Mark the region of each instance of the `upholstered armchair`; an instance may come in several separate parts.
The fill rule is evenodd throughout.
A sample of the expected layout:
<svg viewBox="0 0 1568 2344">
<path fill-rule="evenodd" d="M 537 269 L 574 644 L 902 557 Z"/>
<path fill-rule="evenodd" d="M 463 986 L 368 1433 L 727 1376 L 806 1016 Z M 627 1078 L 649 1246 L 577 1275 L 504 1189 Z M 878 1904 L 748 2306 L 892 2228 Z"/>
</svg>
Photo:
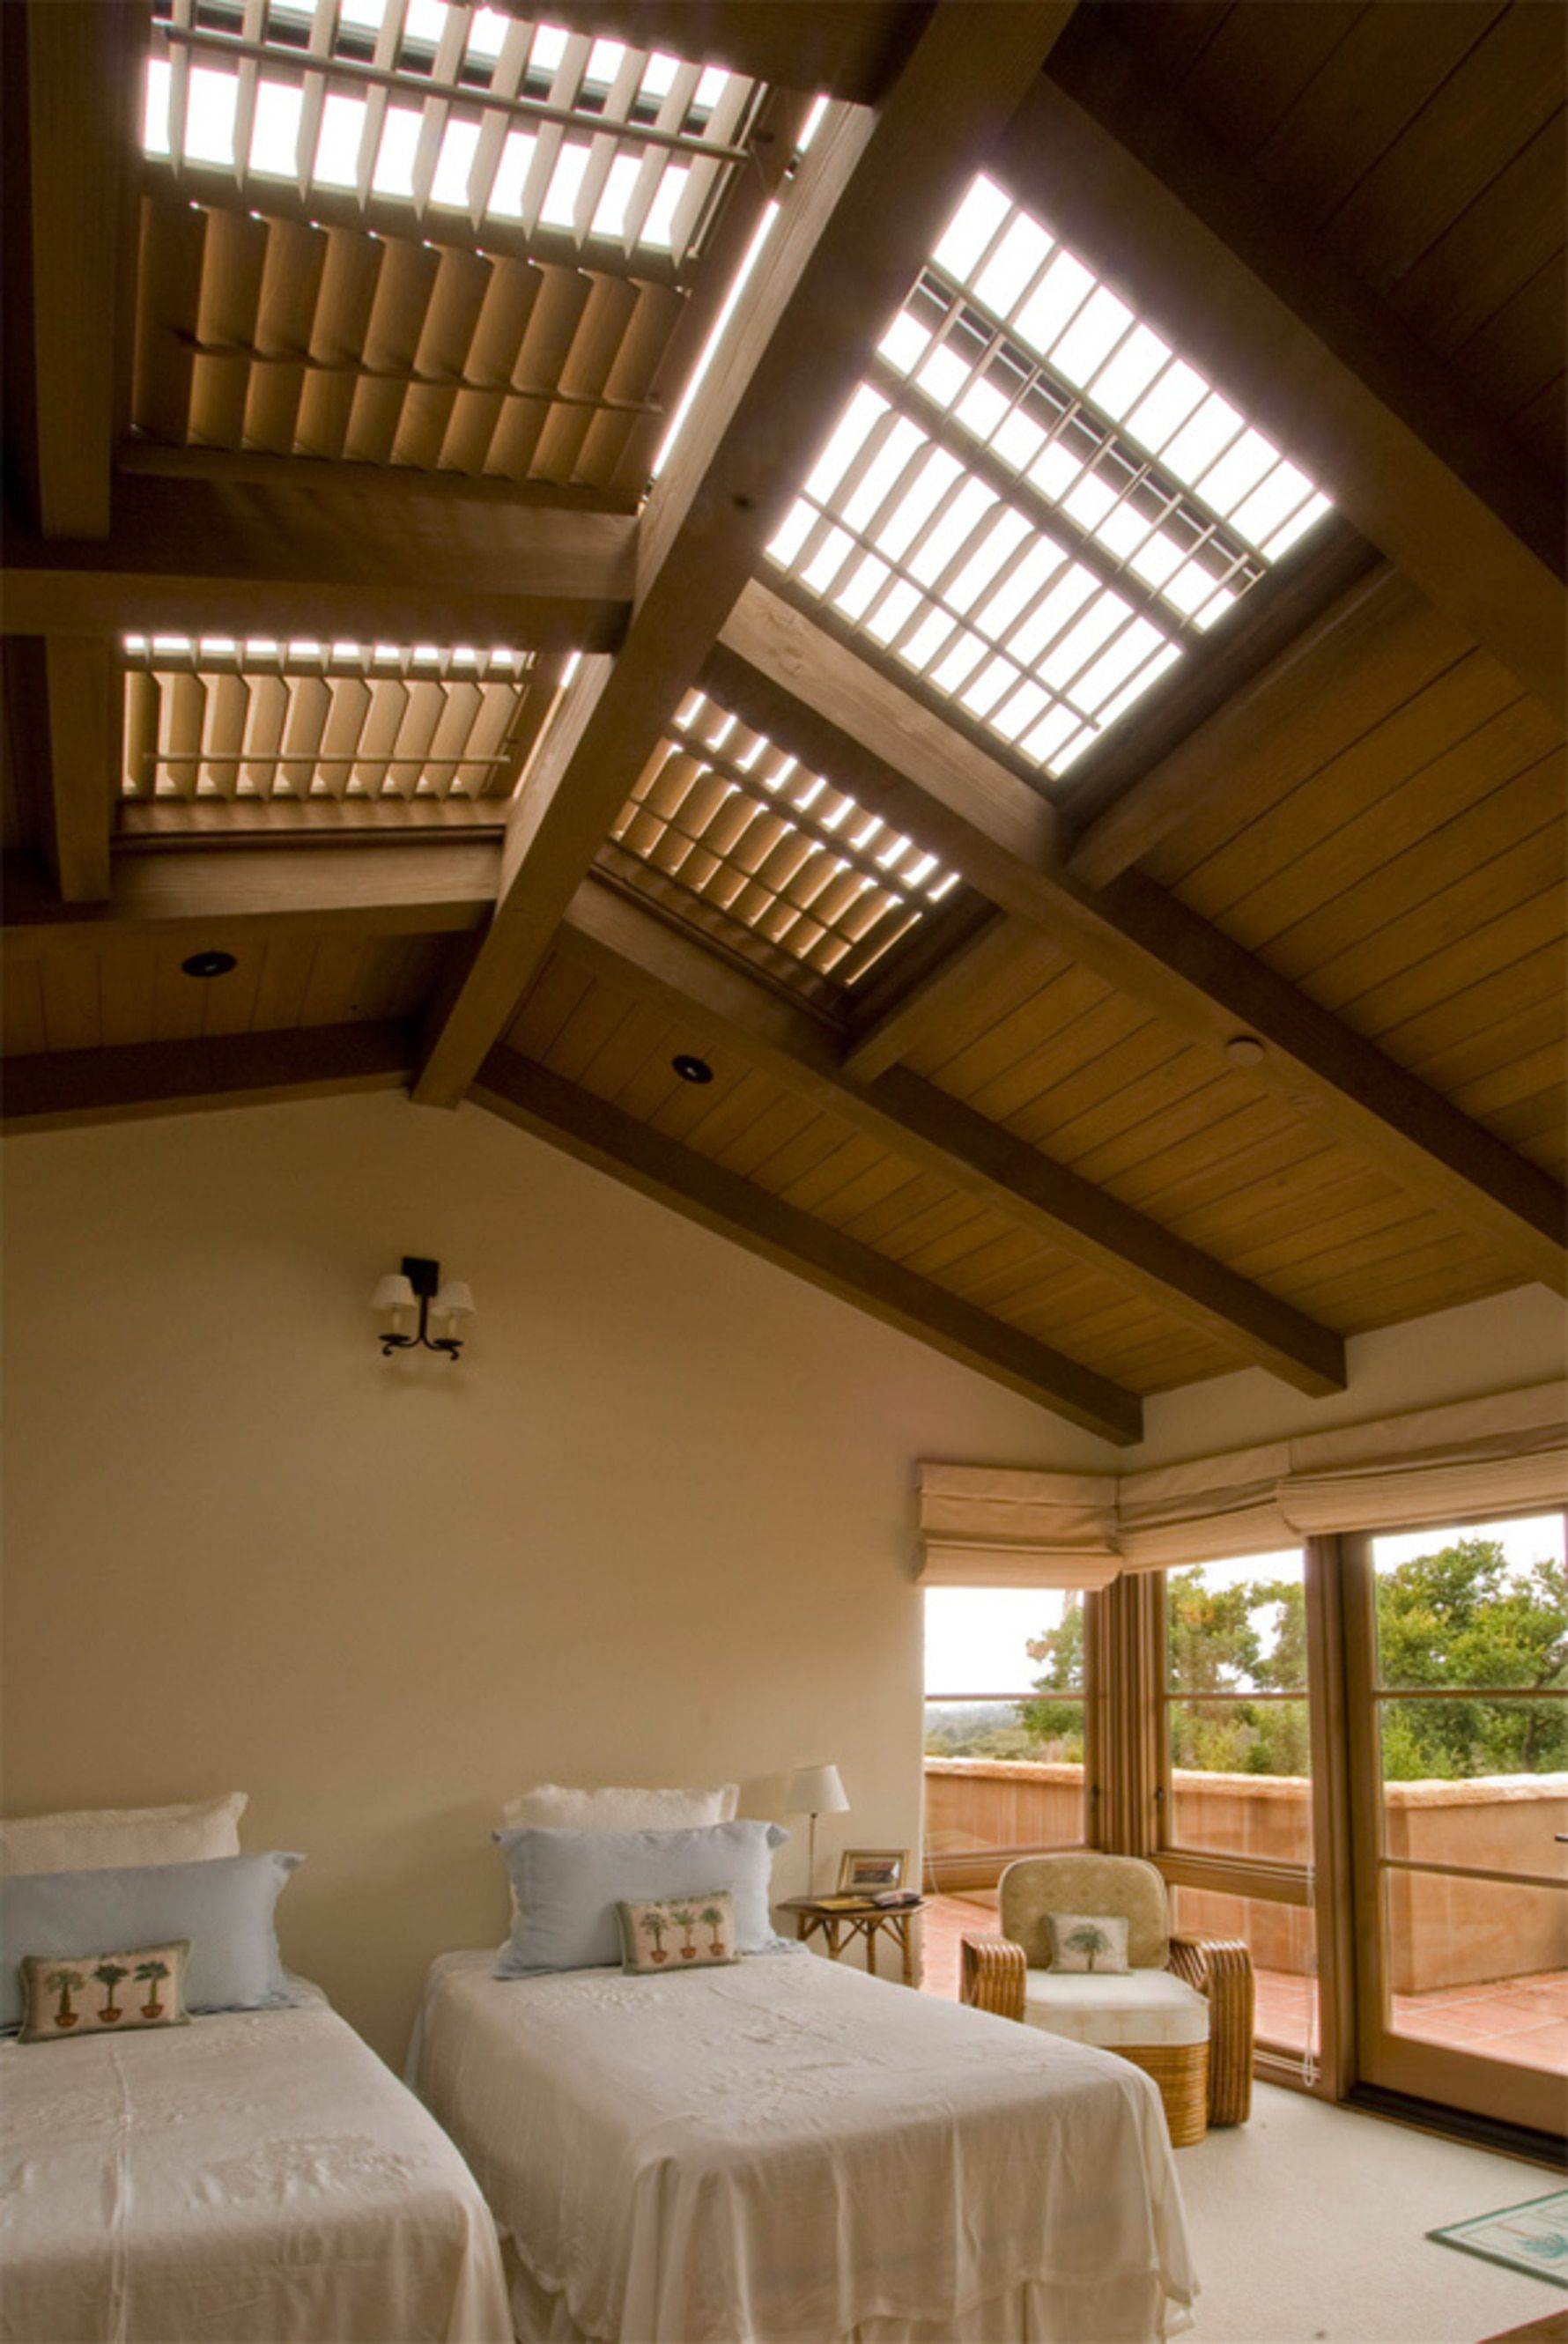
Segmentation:
<svg viewBox="0 0 1568 2344">
<path fill-rule="evenodd" d="M 1138 1859 L 1089 1853 L 1021 1859 L 1003 1872 L 999 1897 L 1000 1937 L 962 1940 L 962 1998 L 976 2006 L 1117 2053 L 1150 2073 L 1160 2089 L 1173 2143 L 1180 2147 L 1202 2138 L 1208 2124 L 1243 2123 L 1250 2111 L 1255 1979 L 1245 1944 L 1171 1935 L 1164 1880 L 1154 1865 Z M 1120 1917 L 1128 1922 L 1128 1970 L 1095 1973 L 1053 1967 L 1049 1914 Z"/>
</svg>

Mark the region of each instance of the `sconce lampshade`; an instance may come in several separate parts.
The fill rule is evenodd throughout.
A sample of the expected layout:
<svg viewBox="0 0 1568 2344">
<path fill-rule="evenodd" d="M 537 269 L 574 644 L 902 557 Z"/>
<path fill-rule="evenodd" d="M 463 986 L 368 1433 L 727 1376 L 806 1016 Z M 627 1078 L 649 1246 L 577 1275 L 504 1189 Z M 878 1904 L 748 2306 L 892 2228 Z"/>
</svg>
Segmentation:
<svg viewBox="0 0 1568 2344">
<path fill-rule="evenodd" d="M 470 1287 L 466 1282 L 455 1279 L 446 1279 L 433 1299 L 432 1311 L 447 1318 L 475 1316 L 475 1307 Z"/>
<path fill-rule="evenodd" d="M 415 1307 L 416 1298 L 412 1284 L 406 1275 L 393 1273 L 383 1277 L 378 1283 L 370 1300 L 371 1308 L 379 1312 L 410 1309 Z"/>
<path fill-rule="evenodd" d="M 816 1814 L 848 1812 L 850 1805 L 835 1765 L 824 1763 L 794 1769 L 787 1780 L 784 1803 L 785 1813 Z"/>
</svg>

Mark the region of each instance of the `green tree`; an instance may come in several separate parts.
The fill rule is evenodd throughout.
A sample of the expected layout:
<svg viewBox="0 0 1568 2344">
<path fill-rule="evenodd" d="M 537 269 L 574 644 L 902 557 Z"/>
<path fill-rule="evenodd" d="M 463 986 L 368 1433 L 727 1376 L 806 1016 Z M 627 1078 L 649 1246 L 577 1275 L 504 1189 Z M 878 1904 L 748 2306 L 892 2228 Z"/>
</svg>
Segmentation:
<svg viewBox="0 0 1568 2344">
<path fill-rule="evenodd" d="M 1084 1714 L 1081 1696 L 1085 1682 L 1085 1622 L 1082 1605 L 1075 1595 L 1068 1595 L 1059 1625 L 1029 1641 L 1026 1648 L 1031 1660 L 1043 1664 L 1041 1675 L 1035 1680 L 1036 1699 L 1017 1704 L 1017 1720 L 1032 1746 L 1027 1754 L 1078 1764 L 1084 1758 Z M 1077 1693 L 1077 1699 L 1051 1699 L 1063 1693 Z"/>
<path fill-rule="evenodd" d="M 1510 1571 L 1502 1545 L 1496 1540 L 1462 1539 L 1451 1545 L 1411 1559 L 1378 1577 L 1376 1600 L 1380 1674 L 1385 1687 L 1410 1690 L 1474 1687 L 1553 1692 L 1568 1688 L 1568 1574 L 1554 1558 L 1537 1559 L 1525 1571 Z M 1384 1779 L 1470 1779 L 1480 1775 L 1568 1770 L 1568 1702 L 1448 1699 L 1382 1702 Z"/>
</svg>

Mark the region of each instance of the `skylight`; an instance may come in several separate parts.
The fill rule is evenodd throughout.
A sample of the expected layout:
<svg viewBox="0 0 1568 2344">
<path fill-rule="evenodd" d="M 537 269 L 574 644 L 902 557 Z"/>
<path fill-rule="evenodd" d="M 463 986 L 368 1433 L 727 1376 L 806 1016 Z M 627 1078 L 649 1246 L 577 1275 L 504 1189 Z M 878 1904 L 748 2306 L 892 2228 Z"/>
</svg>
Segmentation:
<svg viewBox="0 0 1568 2344">
<path fill-rule="evenodd" d="M 693 692 L 676 713 L 673 737 L 661 745 L 620 817 L 612 836 L 626 854 L 726 916 L 744 932 L 842 985 L 853 984 L 959 882 L 937 859 L 701 692 Z"/>
<path fill-rule="evenodd" d="M 667 255 L 678 265 L 699 238 L 727 177 L 744 155 L 760 86 L 742 76 L 455 0 L 270 0 L 263 11 L 240 0 L 157 0 L 146 93 L 144 146 L 148 156 L 230 174 L 241 193 L 285 183 L 300 196 L 407 204 L 420 219 L 463 214 L 477 230 L 489 223 L 569 240 L 586 254 Z"/>
<path fill-rule="evenodd" d="M 1044 227 L 985 177 L 976 180 L 899 314 L 769 551 L 791 578 L 1053 777 L 1066 770 L 1330 508 L 1311 481 Z"/>
<path fill-rule="evenodd" d="M 512 736 L 534 678 L 533 655 L 514 649 L 167 635 L 125 637 L 125 760 L 121 793 L 127 802 L 476 798 L 507 793 L 514 783 Z"/>
</svg>

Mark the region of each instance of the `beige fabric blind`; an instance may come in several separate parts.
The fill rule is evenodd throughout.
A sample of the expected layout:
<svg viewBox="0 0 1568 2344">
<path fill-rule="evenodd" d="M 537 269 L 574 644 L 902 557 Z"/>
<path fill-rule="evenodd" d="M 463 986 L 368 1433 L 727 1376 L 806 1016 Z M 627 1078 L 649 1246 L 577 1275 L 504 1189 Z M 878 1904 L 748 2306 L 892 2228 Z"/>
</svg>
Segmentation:
<svg viewBox="0 0 1568 2344">
<path fill-rule="evenodd" d="M 1568 1380 L 1560 1380 L 1138 1473 L 1095 1476 L 921 1464 L 919 1474 L 922 1577 L 931 1585 L 1100 1587 L 1122 1571 L 1176 1566 L 1270 1550 L 1333 1531 L 1437 1525 L 1526 1508 L 1568 1506 Z"/>
<path fill-rule="evenodd" d="M 933 1586 L 1094 1588 L 1108 1583 L 1121 1567 L 1114 1539 L 1117 1476 L 1058 1474 L 923 1463 L 917 1468 L 923 1580 Z"/>
</svg>

